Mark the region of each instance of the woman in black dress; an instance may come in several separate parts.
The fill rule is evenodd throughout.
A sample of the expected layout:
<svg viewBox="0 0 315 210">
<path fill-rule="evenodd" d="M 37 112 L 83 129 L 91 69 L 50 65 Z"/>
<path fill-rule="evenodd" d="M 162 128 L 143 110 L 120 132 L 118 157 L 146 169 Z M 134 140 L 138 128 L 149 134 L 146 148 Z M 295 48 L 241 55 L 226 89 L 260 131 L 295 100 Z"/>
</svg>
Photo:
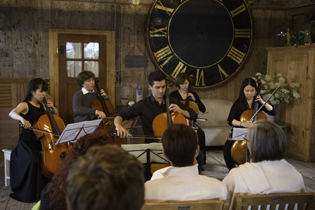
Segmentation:
<svg viewBox="0 0 315 210">
<path fill-rule="evenodd" d="M 180 73 L 176 78 L 175 82 L 177 87 L 180 88 L 177 90 L 172 92 L 169 96 L 177 99 L 181 101 L 186 101 L 187 99 L 190 101 L 195 102 L 198 106 L 198 107 L 201 112 L 205 112 L 206 111 L 206 107 L 204 105 L 201 101 L 197 93 L 191 90 L 190 89 L 190 84 L 192 83 L 192 79 L 190 78 L 188 74 L 182 73 Z M 205 138 L 205 134 L 203 130 L 199 127 L 198 128 L 197 132 L 198 138 L 198 142 L 200 149 L 200 151 L 202 151 L 203 160 L 202 161 L 204 165 L 206 162 L 206 153 Z M 197 160 L 200 165 L 199 157 L 197 157 Z"/>
<path fill-rule="evenodd" d="M 259 95 L 255 96 L 257 92 L 257 88 L 255 80 L 251 78 L 245 78 L 242 83 L 240 90 L 239 97 L 234 103 L 231 108 L 227 121 L 230 126 L 237 127 L 242 127 L 247 128 L 251 125 L 251 121 L 241 122 L 240 119 L 241 115 L 245 110 L 250 109 L 254 106 L 255 101 L 258 101 L 260 103 L 258 107 L 259 108 L 264 104 L 264 100 Z M 230 170 L 236 166 L 231 156 L 231 149 L 235 141 L 227 140 L 223 148 L 224 156 L 225 161 L 228 169 Z M 262 110 L 269 115 L 275 116 L 276 112 L 275 108 L 270 104 L 266 103 Z"/>
<path fill-rule="evenodd" d="M 20 104 L 9 113 L 9 115 L 12 119 L 19 120 L 23 125 L 19 138 L 18 144 L 11 154 L 10 169 L 10 176 L 11 188 L 13 192 L 10 196 L 14 199 L 23 202 L 35 202 L 39 200 L 41 192 L 50 179 L 41 174 L 40 160 L 39 153 L 42 149 L 41 143 L 34 134 L 33 130 L 27 129 L 31 127 L 35 121 L 37 121 L 43 114 L 47 114 L 42 102 L 48 87 L 43 80 L 39 78 L 36 78 L 31 80 L 27 88 L 27 91 L 23 100 Z M 58 112 L 51 101 L 47 99 L 47 105 L 51 108 L 53 113 L 58 115 Z"/>
</svg>

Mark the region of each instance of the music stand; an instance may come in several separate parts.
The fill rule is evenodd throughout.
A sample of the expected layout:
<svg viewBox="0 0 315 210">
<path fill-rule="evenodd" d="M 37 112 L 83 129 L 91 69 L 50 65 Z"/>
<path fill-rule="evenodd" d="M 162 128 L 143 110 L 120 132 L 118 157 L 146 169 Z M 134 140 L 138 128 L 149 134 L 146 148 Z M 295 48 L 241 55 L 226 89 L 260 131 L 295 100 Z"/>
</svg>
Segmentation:
<svg viewBox="0 0 315 210">
<path fill-rule="evenodd" d="M 246 140 L 242 137 L 248 132 L 248 128 L 235 128 L 234 126 L 233 131 L 232 140 L 237 141 L 237 140 L 240 141 L 244 141 Z M 248 155 L 249 157 L 247 146 L 247 140 L 246 142 L 246 161 L 247 163 L 249 158 Z"/>
<path fill-rule="evenodd" d="M 237 141 L 236 140 L 244 141 L 243 136 L 247 133 L 248 129 L 249 128 L 238 128 L 234 127 L 233 129 L 233 133 L 232 138 L 231 140 Z"/>
<path fill-rule="evenodd" d="M 71 141 L 75 141 L 81 137 L 89 133 L 93 133 L 99 125 L 102 120 L 103 119 L 99 119 L 97 120 L 85 121 L 81 122 L 73 123 L 68 124 L 64 130 L 56 143 L 56 145 L 63 143 L 65 143 Z"/>
<path fill-rule="evenodd" d="M 168 162 L 164 157 L 162 152 L 163 148 L 162 143 L 157 143 L 153 142 L 155 143 L 143 144 L 122 144 L 121 147 L 128 152 L 136 157 L 138 160 L 146 165 L 145 170 L 146 168 L 146 177 L 148 180 L 151 175 L 151 167 L 150 165 L 152 162 L 157 163 L 169 164 L 169 160 Z"/>
</svg>

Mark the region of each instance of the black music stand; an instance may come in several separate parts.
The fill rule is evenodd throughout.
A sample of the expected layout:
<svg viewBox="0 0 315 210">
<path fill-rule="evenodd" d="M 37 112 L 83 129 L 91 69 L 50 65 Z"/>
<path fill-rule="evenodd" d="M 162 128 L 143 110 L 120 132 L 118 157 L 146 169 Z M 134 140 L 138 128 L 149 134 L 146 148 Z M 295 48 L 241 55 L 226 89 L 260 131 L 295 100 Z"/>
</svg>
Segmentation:
<svg viewBox="0 0 315 210">
<path fill-rule="evenodd" d="M 166 160 L 163 156 L 163 151 L 162 153 L 163 148 L 162 143 L 157 143 L 153 142 L 155 143 L 143 144 L 122 144 L 121 147 L 136 157 L 141 162 L 145 164 L 146 179 L 149 180 L 151 176 L 151 163 L 155 163 L 170 164 L 170 162 Z"/>
<path fill-rule="evenodd" d="M 68 124 L 64 130 L 55 145 L 68 142 L 74 142 L 81 137 L 89 133 L 93 133 L 99 125 L 102 120 L 103 119 L 99 119 L 97 120 L 85 121 L 76 123 L 72 123 Z"/>
</svg>

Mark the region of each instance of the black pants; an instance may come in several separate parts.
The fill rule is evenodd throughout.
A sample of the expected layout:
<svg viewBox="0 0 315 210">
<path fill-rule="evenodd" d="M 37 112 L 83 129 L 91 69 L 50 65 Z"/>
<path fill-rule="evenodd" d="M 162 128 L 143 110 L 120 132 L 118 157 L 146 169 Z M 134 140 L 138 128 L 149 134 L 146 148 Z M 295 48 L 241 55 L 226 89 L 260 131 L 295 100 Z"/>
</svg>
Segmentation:
<svg viewBox="0 0 315 210">
<path fill-rule="evenodd" d="M 204 157 L 203 158 L 203 163 L 206 164 L 206 151 L 205 138 L 205 134 L 203 130 L 199 127 L 198 128 L 197 132 L 198 138 L 198 144 L 200 148 L 200 149 L 203 153 Z"/>
<path fill-rule="evenodd" d="M 231 153 L 231 149 L 235 141 L 233 141 L 227 140 L 224 145 L 223 148 L 224 159 L 226 164 L 227 168 L 230 170 L 235 167 L 235 164 L 233 160 L 232 159 Z"/>
</svg>

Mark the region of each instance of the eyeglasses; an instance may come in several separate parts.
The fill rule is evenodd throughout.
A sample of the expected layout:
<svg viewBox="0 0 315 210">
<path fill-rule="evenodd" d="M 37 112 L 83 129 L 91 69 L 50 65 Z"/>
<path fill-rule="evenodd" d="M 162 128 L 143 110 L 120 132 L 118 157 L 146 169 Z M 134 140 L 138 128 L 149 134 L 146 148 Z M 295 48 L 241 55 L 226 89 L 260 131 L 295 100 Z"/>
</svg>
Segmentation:
<svg viewBox="0 0 315 210">
<path fill-rule="evenodd" d="M 247 142 L 249 142 L 247 134 L 246 133 L 243 137 L 243 139 Z"/>
</svg>

